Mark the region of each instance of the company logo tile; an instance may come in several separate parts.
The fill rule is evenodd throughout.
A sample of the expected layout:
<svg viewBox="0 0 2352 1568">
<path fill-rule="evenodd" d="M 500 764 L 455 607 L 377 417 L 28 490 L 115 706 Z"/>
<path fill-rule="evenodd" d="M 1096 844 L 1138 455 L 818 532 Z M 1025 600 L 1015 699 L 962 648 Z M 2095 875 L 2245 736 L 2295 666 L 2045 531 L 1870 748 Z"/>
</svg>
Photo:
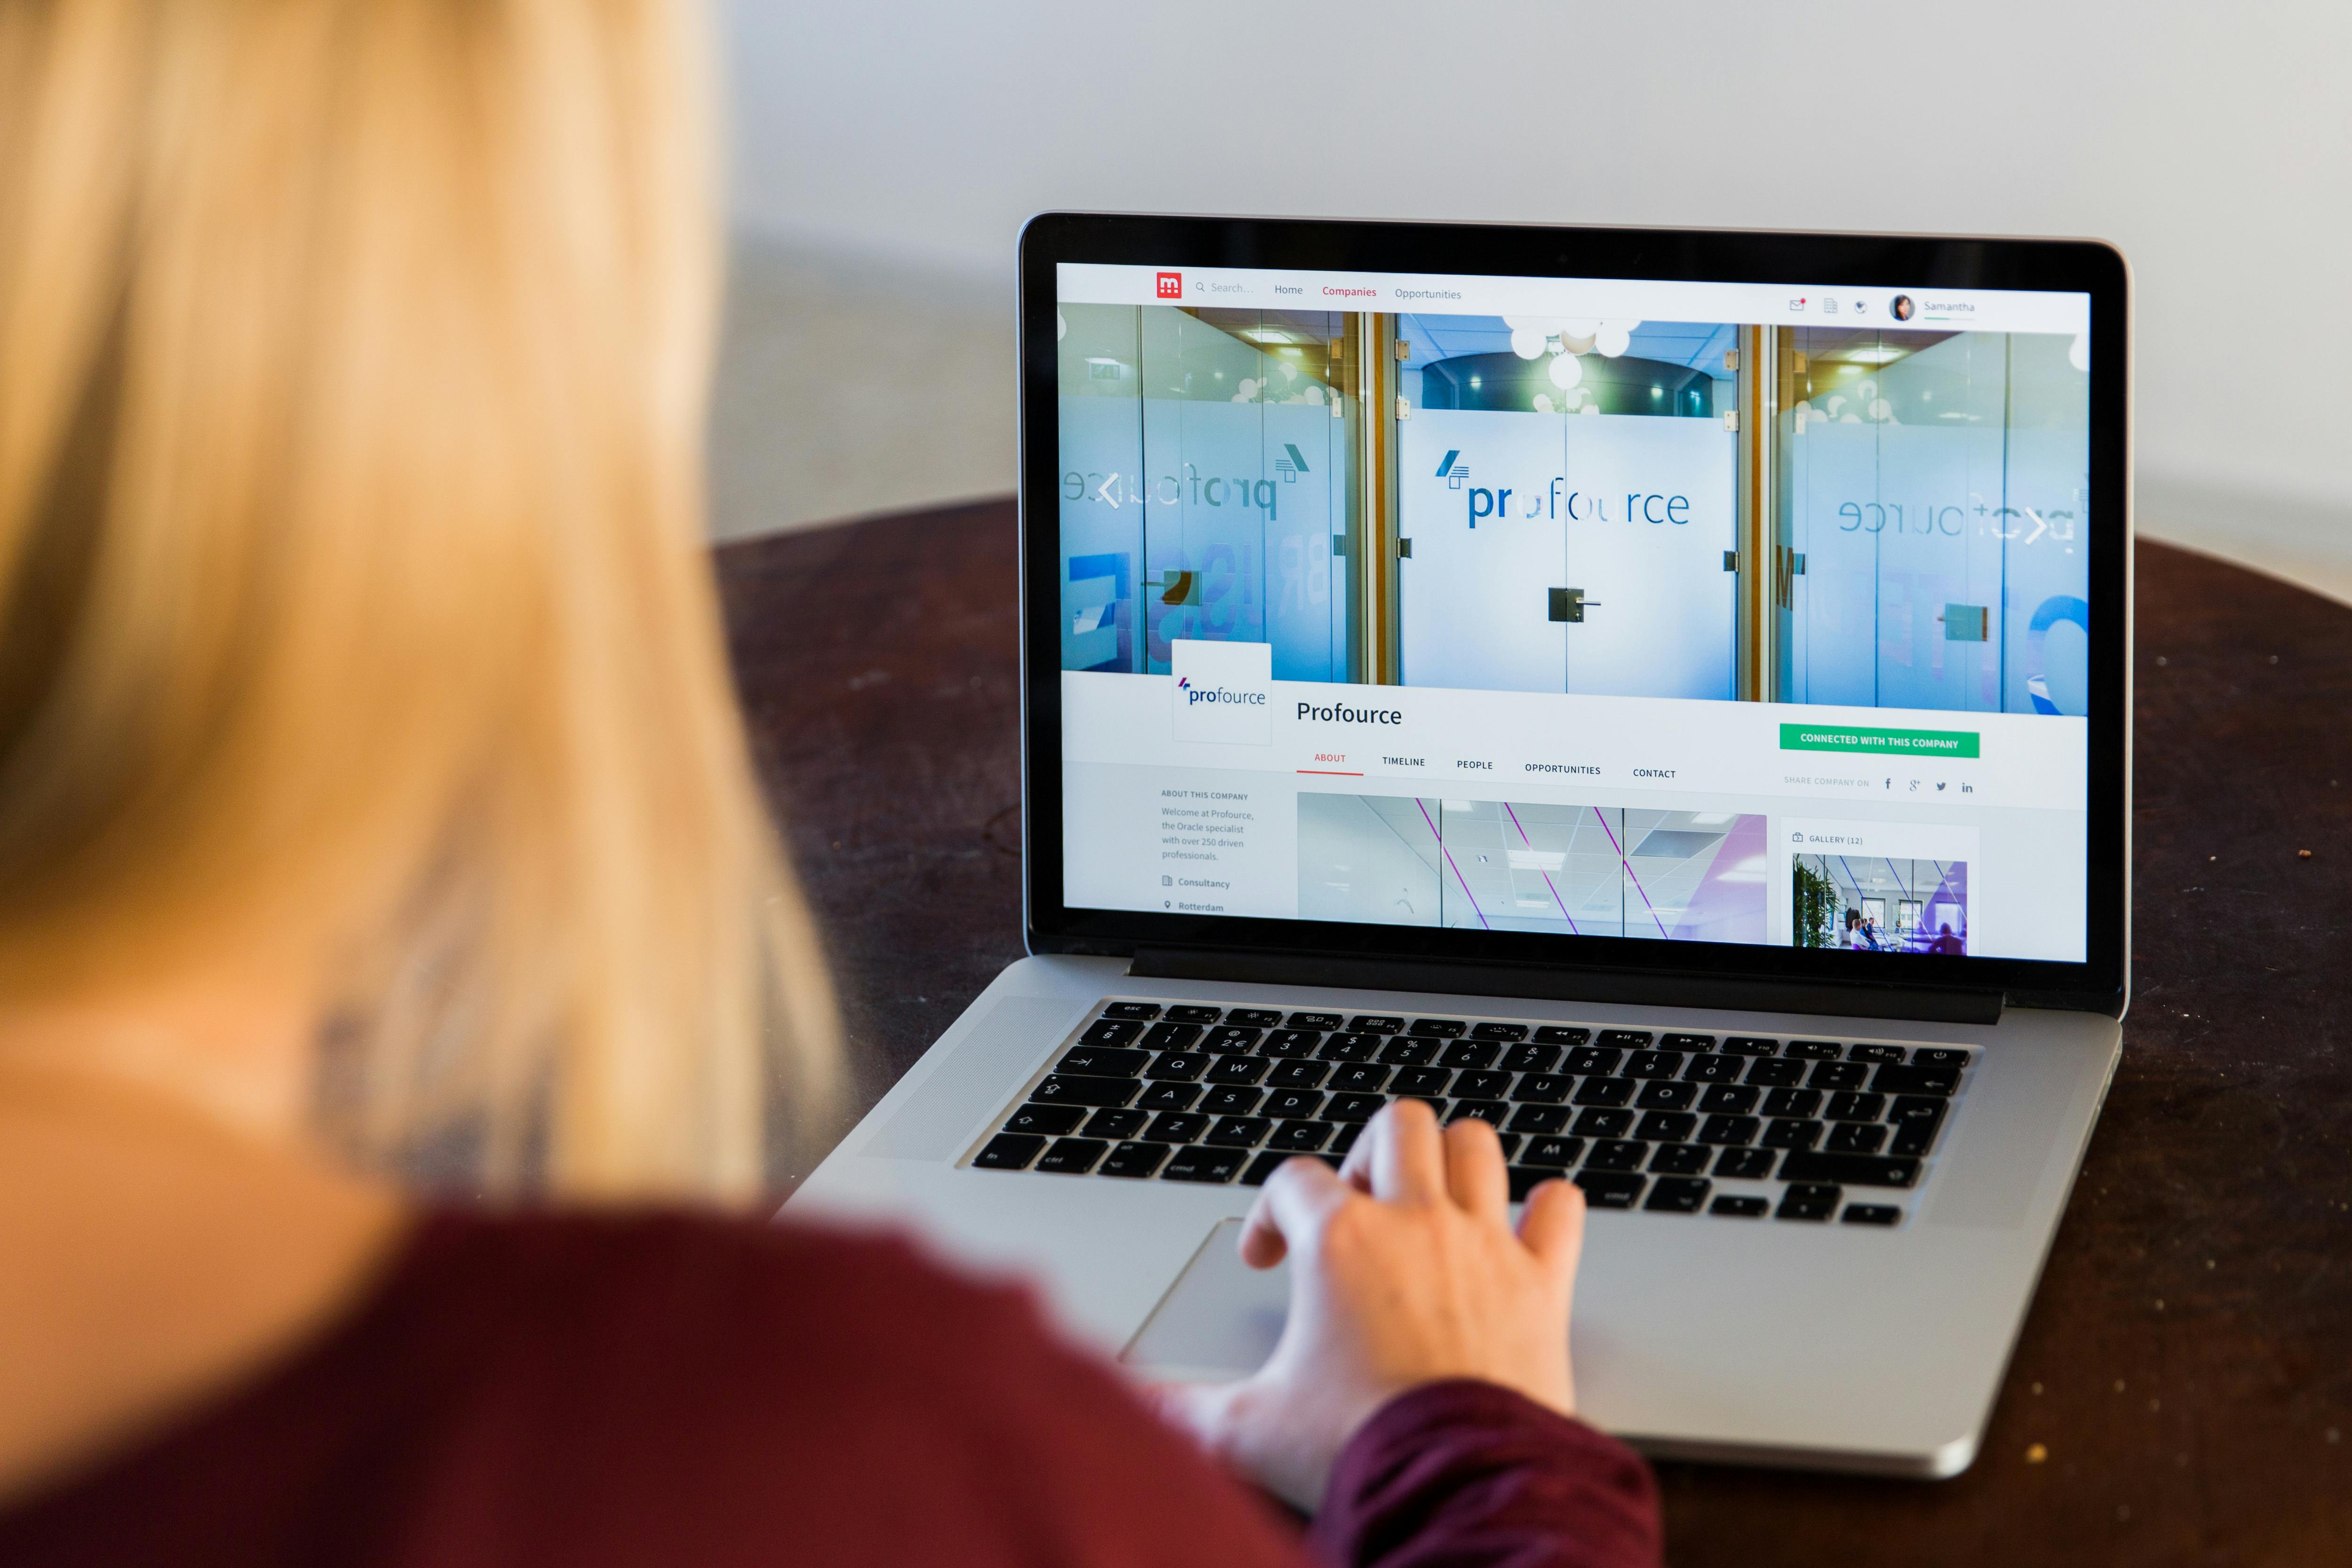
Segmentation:
<svg viewBox="0 0 2352 1568">
<path fill-rule="evenodd" d="M 1177 299 L 1182 297 L 1181 276 L 1180 272 L 1160 271 L 1156 274 L 1156 297 L 1164 299 Z"/>
<path fill-rule="evenodd" d="M 1178 639 L 1171 642 L 1171 737 L 1178 742 L 1263 746 L 1270 743 L 1272 646 L 1268 643 Z"/>
</svg>

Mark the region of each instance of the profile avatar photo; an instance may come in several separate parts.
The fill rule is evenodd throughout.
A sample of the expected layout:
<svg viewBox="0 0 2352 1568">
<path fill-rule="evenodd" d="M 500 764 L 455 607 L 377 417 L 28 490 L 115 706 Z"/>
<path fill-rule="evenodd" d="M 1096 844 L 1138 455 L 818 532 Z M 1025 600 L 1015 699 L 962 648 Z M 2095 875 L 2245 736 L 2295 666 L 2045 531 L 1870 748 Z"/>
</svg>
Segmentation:
<svg viewBox="0 0 2352 1568">
<path fill-rule="evenodd" d="M 1913 318 L 1915 311 L 1915 303 L 1911 297 L 1905 295 L 1896 295 L 1890 303 L 1890 312 L 1895 319 L 1907 321 Z"/>
</svg>

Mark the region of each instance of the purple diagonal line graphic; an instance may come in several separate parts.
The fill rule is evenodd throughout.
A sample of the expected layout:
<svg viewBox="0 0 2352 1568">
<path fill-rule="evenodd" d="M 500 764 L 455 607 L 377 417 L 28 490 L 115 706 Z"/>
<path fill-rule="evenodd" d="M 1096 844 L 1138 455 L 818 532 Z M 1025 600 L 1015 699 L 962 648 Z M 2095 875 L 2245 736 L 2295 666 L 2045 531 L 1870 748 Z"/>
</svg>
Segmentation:
<svg viewBox="0 0 2352 1568">
<path fill-rule="evenodd" d="M 1628 877 L 1632 879 L 1659 930 L 1662 938 L 1667 938 L 1666 932 L 1636 873 L 1633 872 L 1624 852 L 1607 824 L 1604 812 L 1600 809 L 1594 808 L 1595 815 L 1612 845 Z"/>
<path fill-rule="evenodd" d="M 1424 804 L 1416 797 L 1416 807 L 1423 816 L 1440 847 L 1441 852 L 1479 918 L 1483 928 L 1491 930 L 1491 926 L 1463 876 L 1445 844 L 1441 831 L 1430 818 Z"/>
<path fill-rule="evenodd" d="M 1564 904 L 1548 873 L 1538 868 L 1539 873 L 1552 894 L 1570 929 L 1572 934 L 1580 934 L 1571 915 L 1566 911 Z M 1532 851 L 1532 843 L 1517 817 L 1515 811 L 1508 802 L 1504 802 L 1506 810 L 1523 841 Z"/>
</svg>

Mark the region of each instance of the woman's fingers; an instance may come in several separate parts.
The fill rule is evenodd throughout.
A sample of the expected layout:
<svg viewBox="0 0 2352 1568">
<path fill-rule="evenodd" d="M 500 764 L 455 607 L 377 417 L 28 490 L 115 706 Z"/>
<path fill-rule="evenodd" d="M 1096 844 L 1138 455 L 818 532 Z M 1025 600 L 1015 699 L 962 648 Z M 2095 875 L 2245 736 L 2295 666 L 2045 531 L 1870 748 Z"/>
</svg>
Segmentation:
<svg viewBox="0 0 2352 1568">
<path fill-rule="evenodd" d="M 1585 1221 L 1585 1205 L 1581 1190 L 1563 1178 L 1540 1183 L 1529 1195 L 1523 1210 L 1519 1227 L 1520 1240 L 1557 1276 L 1572 1281 L 1580 1258 Z"/>
<path fill-rule="evenodd" d="M 1423 1201 L 1442 1197 L 1448 1187 L 1442 1135 L 1433 1110 L 1419 1100 L 1402 1100 L 1392 1103 L 1372 1119 L 1358 1145 L 1359 1151 L 1370 1145 L 1368 1158 L 1371 1195 L 1384 1201 Z"/>
<path fill-rule="evenodd" d="M 1492 1127 L 1478 1118 L 1465 1118 L 1444 1129 L 1444 1154 L 1448 1186 L 1455 1202 L 1477 1218 L 1502 1224 L 1507 1218 L 1508 1187 L 1498 1135 Z"/>
<path fill-rule="evenodd" d="M 1268 1269 L 1282 1261 L 1288 1250 L 1288 1239 L 1309 1231 L 1332 1207 L 1349 1197 L 1350 1190 L 1324 1161 L 1309 1155 L 1285 1162 L 1267 1180 L 1246 1218 L 1240 1240 L 1241 1257 L 1252 1269 Z"/>
</svg>

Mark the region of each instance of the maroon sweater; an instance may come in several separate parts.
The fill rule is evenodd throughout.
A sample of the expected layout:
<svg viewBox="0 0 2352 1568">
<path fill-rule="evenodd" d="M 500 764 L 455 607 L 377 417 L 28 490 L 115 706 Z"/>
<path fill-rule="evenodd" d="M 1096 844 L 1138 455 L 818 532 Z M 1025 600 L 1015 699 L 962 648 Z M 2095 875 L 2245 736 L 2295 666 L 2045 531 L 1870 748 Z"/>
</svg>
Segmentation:
<svg viewBox="0 0 2352 1568">
<path fill-rule="evenodd" d="M 1146 1412 L 1111 1370 L 1052 1338 L 1024 1292 L 947 1275 L 900 1242 L 811 1229 L 668 1217 L 488 1218 L 448 1214 L 429 1218 L 359 1310 L 259 1380 L 0 1516 L 0 1564 L 362 1564 L 418 1568 L 484 1565 L 1042 1564 L 1251 1568 L 1263 1563 L 1654 1565 L 1661 1550 L 1654 1489 L 1643 1462 L 1612 1440 L 1496 1386 L 1467 1382 L 1429 1385 L 1391 1401 L 1353 1438 L 1304 1542 L 1282 1517 Z"/>
</svg>

